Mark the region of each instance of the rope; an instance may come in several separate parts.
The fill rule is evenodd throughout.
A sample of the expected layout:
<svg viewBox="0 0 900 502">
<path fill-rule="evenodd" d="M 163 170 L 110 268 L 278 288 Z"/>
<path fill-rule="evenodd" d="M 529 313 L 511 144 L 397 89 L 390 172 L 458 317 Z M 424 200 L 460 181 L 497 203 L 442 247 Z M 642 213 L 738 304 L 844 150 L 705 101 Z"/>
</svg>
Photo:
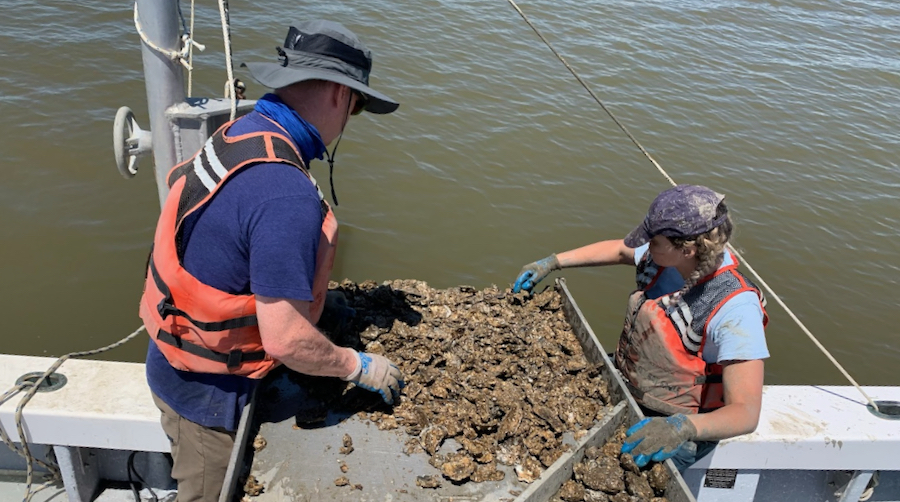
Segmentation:
<svg viewBox="0 0 900 502">
<path fill-rule="evenodd" d="M 764 287 L 771 297 L 781 306 L 808 337 L 824 354 L 847 379 L 865 398 L 875 411 L 879 411 L 877 404 L 868 395 L 855 380 L 819 341 L 772 289 L 742 256 L 737 251 L 731 244 L 727 244 L 729 251 L 736 256 L 739 261 L 749 270 L 760 285 Z"/>
<path fill-rule="evenodd" d="M 0 426 L 0 440 L 10 448 L 14 452 L 28 460 L 29 458 L 36 462 L 50 472 L 49 479 L 36 489 L 32 489 L 33 482 L 29 478 L 26 488 L 26 494 L 23 500 L 29 501 L 33 495 L 48 487 L 60 479 L 58 469 L 42 461 L 32 458 L 29 450 L 18 447 L 12 440 L 4 430 Z M 17 385 L 5 393 L 0 398 L 0 405 L 2 405 L 20 391 L 34 385 L 30 383 Z"/>
<path fill-rule="evenodd" d="M 587 84 L 543 35 L 529 19 L 513 0 L 508 0 L 512 6 L 554 54 L 565 66 L 590 95 L 612 119 L 617 125 L 639 149 L 666 179 L 674 186 L 676 185 L 675 181 L 670 177 L 624 125 L 618 119 L 607 107 Z"/>
<path fill-rule="evenodd" d="M 233 69 L 231 44 L 230 35 L 230 25 L 227 0 L 218 0 L 219 9 L 222 26 L 224 46 L 226 58 L 226 65 L 227 81 L 225 85 L 225 96 L 230 98 L 231 103 L 230 116 L 230 120 L 236 119 L 236 93 L 234 88 L 235 84 Z"/>
<path fill-rule="evenodd" d="M 17 447 L 0 426 L 0 438 L 11 449 L 26 459 L 26 494 L 23 502 L 29 502 L 33 495 L 45 487 L 32 490 L 34 465 L 35 463 L 51 472 L 51 480 L 44 485 L 48 485 L 61 478 L 57 467 L 34 458 L 29 449 L 23 424 L 23 411 L 25 406 L 37 392 L 44 381 L 51 375 L 67 360 L 71 358 L 84 357 L 99 354 L 116 348 L 126 343 L 137 336 L 146 328 L 142 325 L 126 337 L 112 344 L 93 350 L 69 353 L 61 357 L 45 372 L 36 381 L 17 386 L 4 393 L 0 400 L 1 405 L 17 393 L 27 388 L 28 390 L 20 401 L 16 408 L 15 421 L 21 447 Z"/>
<path fill-rule="evenodd" d="M 188 34 L 192 37 L 193 32 L 194 28 L 195 16 L 195 1 L 191 0 L 191 5 L 190 26 Z M 189 68 L 188 74 L 188 78 L 187 97 L 192 97 L 192 69 Z M 189 63 L 192 68 L 193 63 L 193 48 L 194 44 L 192 42 L 188 55 Z M 200 46 L 198 47 L 201 52 L 206 47 Z"/>
<path fill-rule="evenodd" d="M 199 45 L 201 52 L 205 47 L 192 41 L 192 36 L 194 28 L 195 14 L 195 1 L 191 0 L 190 24 L 186 23 L 181 7 L 181 1 L 179 0 L 176 4 L 183 31 L 182 40 L 184 44 L 190 44 L 187 52 L 188 66 L 187 91 L 186 96 L 191 98 L 192 92 L 192 78 L 193 56 L 193 49 L 194 45 Z"/>
<path fill-rule="evenodd" d="M 673 186 L 678 185 L 646 150 L 640 143 L 603 102 L 543 35 L 513 0 L 507 0 L 536 34 L 565 66 L 592 97 L 646 157 L 668 181 Z M 767 292 L 788 314 L 801 329 L 865 398 L 869 404 L 878 412 L 878 406 L 830 353 L 805 326 L 800 320 L 787 306 L 762 278 L 734 248 L 731 244 L 726 244 L 727 248 L 740 260 Z"/>
<path fill-rule="evenodd" d="M 12 450 L 22 456 L 24 456 L 24 454 L 21 450 L 11 439 L 1 426 L 0 428 L 0 440 Z M 1 406 L 19 392 L 29 386 L 25 384 L 20 384 L 5 392 L 0 398 L 0 406 Z"/>
<path fill-rule="evenodd" d="M 140 21 L 137 2 L 134 3 L 134 21 L 136 30 L 144 43 L 153 50 L 161 54 L 172 61 L 177 61 L 185 67 L 190 72 L 193 66 L 186 60 L 195 45 L 201 51 L 205 50 L 205 46 L 196 42 L 191 38 L 191 34 L 186 33 L 182 37 L 182 48 L 180 51 L 165 49 L 154 43 L 144 31 Z"/>
</svg>

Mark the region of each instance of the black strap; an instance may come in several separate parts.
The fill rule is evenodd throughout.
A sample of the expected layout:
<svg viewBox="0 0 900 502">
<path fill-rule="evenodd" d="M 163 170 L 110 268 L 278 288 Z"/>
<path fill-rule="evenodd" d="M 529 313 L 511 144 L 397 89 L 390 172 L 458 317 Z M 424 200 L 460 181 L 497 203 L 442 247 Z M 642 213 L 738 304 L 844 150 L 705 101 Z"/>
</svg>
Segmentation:
<svg viewBox="0 0 900 502">
<path fill-rule="evenodd" d="M 322 55 L 338 59 L 364 70 L 367 72 L 371 71 L 372 62 L 363 51 L 346 44 L 330 36 L 320 33 L 307 34 L 292 26 L 291 26 L 285 41 L 285 49 L 304 52 L 314 55 Z"/>
<path fill-rule="evenodd" d="M 694 381 L 695 385 L 716 384 L 722 383 L 722 374 L 710 374 L 712 375 L 697 376 Z M 644 392 L 633 385 L 628 381 L 623 379 L 623 380 L 631 393 L 637 400 L 643 400 Z"/>
<path fill-rule="evenodd" d="M 327 161 L 329 165 L 329 181 L 331 188 L 331 193 L 333 201 L 336 207 L 339 205 L 336 197 L 336 193 L 333 180 L 334 157 L 337 149 L 342 138 L 343 132 L 343 128 L 331 152 L 326 151 Z M 348 112 L 347 116 L 349 117 L 349 108 L 352 100 L 348 100 Z M 346 126 L 346 118 L 344 123 Z"/>
<path fill-rule="evenodd" d="M 159 274 L 155 266 L 154 260 L 151 257 L 150 264 L 150 270 L 157 288 L 164 296 L 157 306 L 157 310 L 162 319 L 166 319 L 169 315 L 173 315 L 184 318 L 200 329 L 207 332 L 223 331 L 257 325 L 258 323 L 256 315 L 252 315 L 229 319 L 224 321 L 212 322 L 197 321 L 185 312 L 179 309 L 175 306 L 169 289 Z"/>
<path fill-rule="evenodd" d="M 223 167 L 230 172 L 239 166 L 248 167 L 255 161 L 282 162 L 305 169 L 305 165 L 291 144 L 278 137 L 271 137 L 271 145 L 276 159 L 270 159 L 267 144 L 268 133 L 259 132 L 229 143 L 226 138 L 225 125 L 212 135 L 209 140 L 212 146 L 212 153 L 207 152 L 206 148 L 201 148 L 196 155 L 170 172 L 169 177 L 170 188 L 181 176 L 186 178 L 176 214 L 176 224 L 179 228 L 186 214 L 208 199 L 209 194 L 221 188 L 221 178 L 211 166 L 210 157 L 216 157 Z M 199 169 L 207 175 L 216 185 L 211 189 L 206 186 L 195 171 L 195 162 L 199 163 Z"/>
<path fill-rule="evenodd" d="M 265 351 L 251 352 L 243 352 L 237 349 L 227 353 L 220 353 L 186 341 L 179 337 L 160 329 L 157 335 L 157 340 L 166 343 L 191 354 L 206 359 L 225 364 L 230 369 L 238 368 L 243 362 L 247 362 L 263 360 L 266 356 Z"/>
<path fill-rule="evenodd" d="M 709 374 L 711 375 L 698 376 L 695 380 L 695 384 L 699 385 L 710 384 L 719 384 L 723 382 L 721 374 Z"/>
<path fill-rule="evenodd" d="M 629 391 L 635 399 L 639 401 L 643 401 L 644 396 L 645 392 L 633 385 L 632 385 L 630 381 L 623 379 L 623 381 L 626 385 Z"/>
</svg>

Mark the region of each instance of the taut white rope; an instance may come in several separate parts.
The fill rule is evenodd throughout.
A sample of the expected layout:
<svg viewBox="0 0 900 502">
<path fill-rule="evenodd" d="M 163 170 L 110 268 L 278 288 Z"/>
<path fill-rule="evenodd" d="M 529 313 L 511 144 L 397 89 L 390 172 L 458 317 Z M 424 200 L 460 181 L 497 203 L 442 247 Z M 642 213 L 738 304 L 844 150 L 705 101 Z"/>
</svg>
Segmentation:
<svg viewBox="0 0 900 502">
<path fill-rule="evenodd" d="M 566 67 L 591 96 L 639 149 L 645 156 L 669 182 L 673 186 L 678 185 L 646 150 L 631 133 L 606 106 L 586 83 L 535 26 L 513 0 L 507 0 L 537 35 Z M 878 412 L 878 406 L 820 342 L 816 338 L 749 264 L 731 245 L 727 243 L 727 247 L 752 274 L 767 292 L 788 314 L 801 329 L 838 369 L 863 396 L 874 409 Z"/>
<path fill-rule="evenodd" d="M 191 0 L 191 8 L 189 34 L 192 38 L 193 35 L 195 18 L 195 0 Z M 192 69 L 188 73 L 187 97 L 192 97 Z M 192 68 L 193 62 L 193 45 L 192 43 L 188 53 L 189 64 Z M 204 50 L 201 46 L 200 51 Z"/>
<path fill-rule="evenodd" d="M 230 120 L 234 120 L 236 116 L 236 93 L 234 87 L 235 82 L 233 74 L 231 45 L 230 36 L 230 25 L 228 11 L 227 0 L 218 0 L 219 9 L 222 25 L 226 63 L 227 80 L 226 85 L 226 97 L 230 97 L 231 103 Z"/>
</svg>

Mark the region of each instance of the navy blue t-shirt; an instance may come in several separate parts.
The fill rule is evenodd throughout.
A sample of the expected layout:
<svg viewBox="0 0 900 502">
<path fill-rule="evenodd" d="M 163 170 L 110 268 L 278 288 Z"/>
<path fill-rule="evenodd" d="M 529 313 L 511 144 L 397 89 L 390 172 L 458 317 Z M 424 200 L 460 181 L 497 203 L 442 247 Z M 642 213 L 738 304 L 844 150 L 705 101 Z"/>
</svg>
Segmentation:
<svg viewBox="0 0 900 502">
<path fill-rule="evenodd" d="M 300 169 L 286 164 L 266 163 L 250 166 L 233 175 L 206 206 L 188 217 L 183 224 L 184 268 L 204 284 L 232 294 L 252 293 L 270 297 L 311 301 L 317 249 L 322 223 L 321 207 L 317 189 Z M 258 381 L 247 377 L 184 372 L 173 368 L 152 341 L 147 353 L 146 372 L 150 389 L 182 417 L 204 426 L 236 430 L 241 412 Z M 257 112 L 252 112 L 231 126 L 229 136 L 260 131 L 283 132 Z"/>
</svg>

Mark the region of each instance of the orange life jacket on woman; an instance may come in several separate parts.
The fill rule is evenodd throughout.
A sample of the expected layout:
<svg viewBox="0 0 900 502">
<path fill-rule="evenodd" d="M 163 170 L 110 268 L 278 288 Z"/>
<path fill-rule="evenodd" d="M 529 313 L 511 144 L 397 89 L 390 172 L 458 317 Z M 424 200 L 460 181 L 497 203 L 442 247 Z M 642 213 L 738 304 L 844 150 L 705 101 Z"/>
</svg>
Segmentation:
<svg viewBox="0 0 900 502">
<path fill-rule="evenodd" d="M 637 274 L 638 289 L 630 295 L 623 331 L 616 350 L 616 363 L 634 397 L 641 405 L 665 415 L 680 413 L 690 414 L 711 411 L 724 405 L 721 365 L 705 362 L 702 357 L 709 321 L 728 300 L 745 291 L 754 291 L 759 298 L 765 326 L 767 320 L 763 295 L 757 287 L 737 271 L 737 261 L 716 271 L 703 279 L 678 300 L 672 293 L 650 300 L 646 293 L 662 272 L 662 268 L 654 263 L 647 252 L 638 267 Z"/>
<path fill-rule="evenodd" d="M 271 132 L 255 132 L 231 137 L 226 134 L 232 121 L 217 130 L 195 156 L 172 169 L 167 178 L 170 191 L 159 218 L 140 307 L 140 314 L 148 332 L 170 364 L 177 369 L 194 372 L 240 375 L 259 379 L 279 363 L 265 352 L 257 323 L 255 294 L 230 294 L 204 284 L 184 269 L 179 249 L 181 240 L 180 230 L 185 218 L 208 203 L 231 176 L 243 168 L 258 163 L 284 163 L 297 167 L 318 187 L 292 143 L 285 135 Z M 323 219 L 316 260 L 310 321 L 315 324 L 321 316 L 337 243 L 338 223 L 319 189 Z"/>
</svg>

